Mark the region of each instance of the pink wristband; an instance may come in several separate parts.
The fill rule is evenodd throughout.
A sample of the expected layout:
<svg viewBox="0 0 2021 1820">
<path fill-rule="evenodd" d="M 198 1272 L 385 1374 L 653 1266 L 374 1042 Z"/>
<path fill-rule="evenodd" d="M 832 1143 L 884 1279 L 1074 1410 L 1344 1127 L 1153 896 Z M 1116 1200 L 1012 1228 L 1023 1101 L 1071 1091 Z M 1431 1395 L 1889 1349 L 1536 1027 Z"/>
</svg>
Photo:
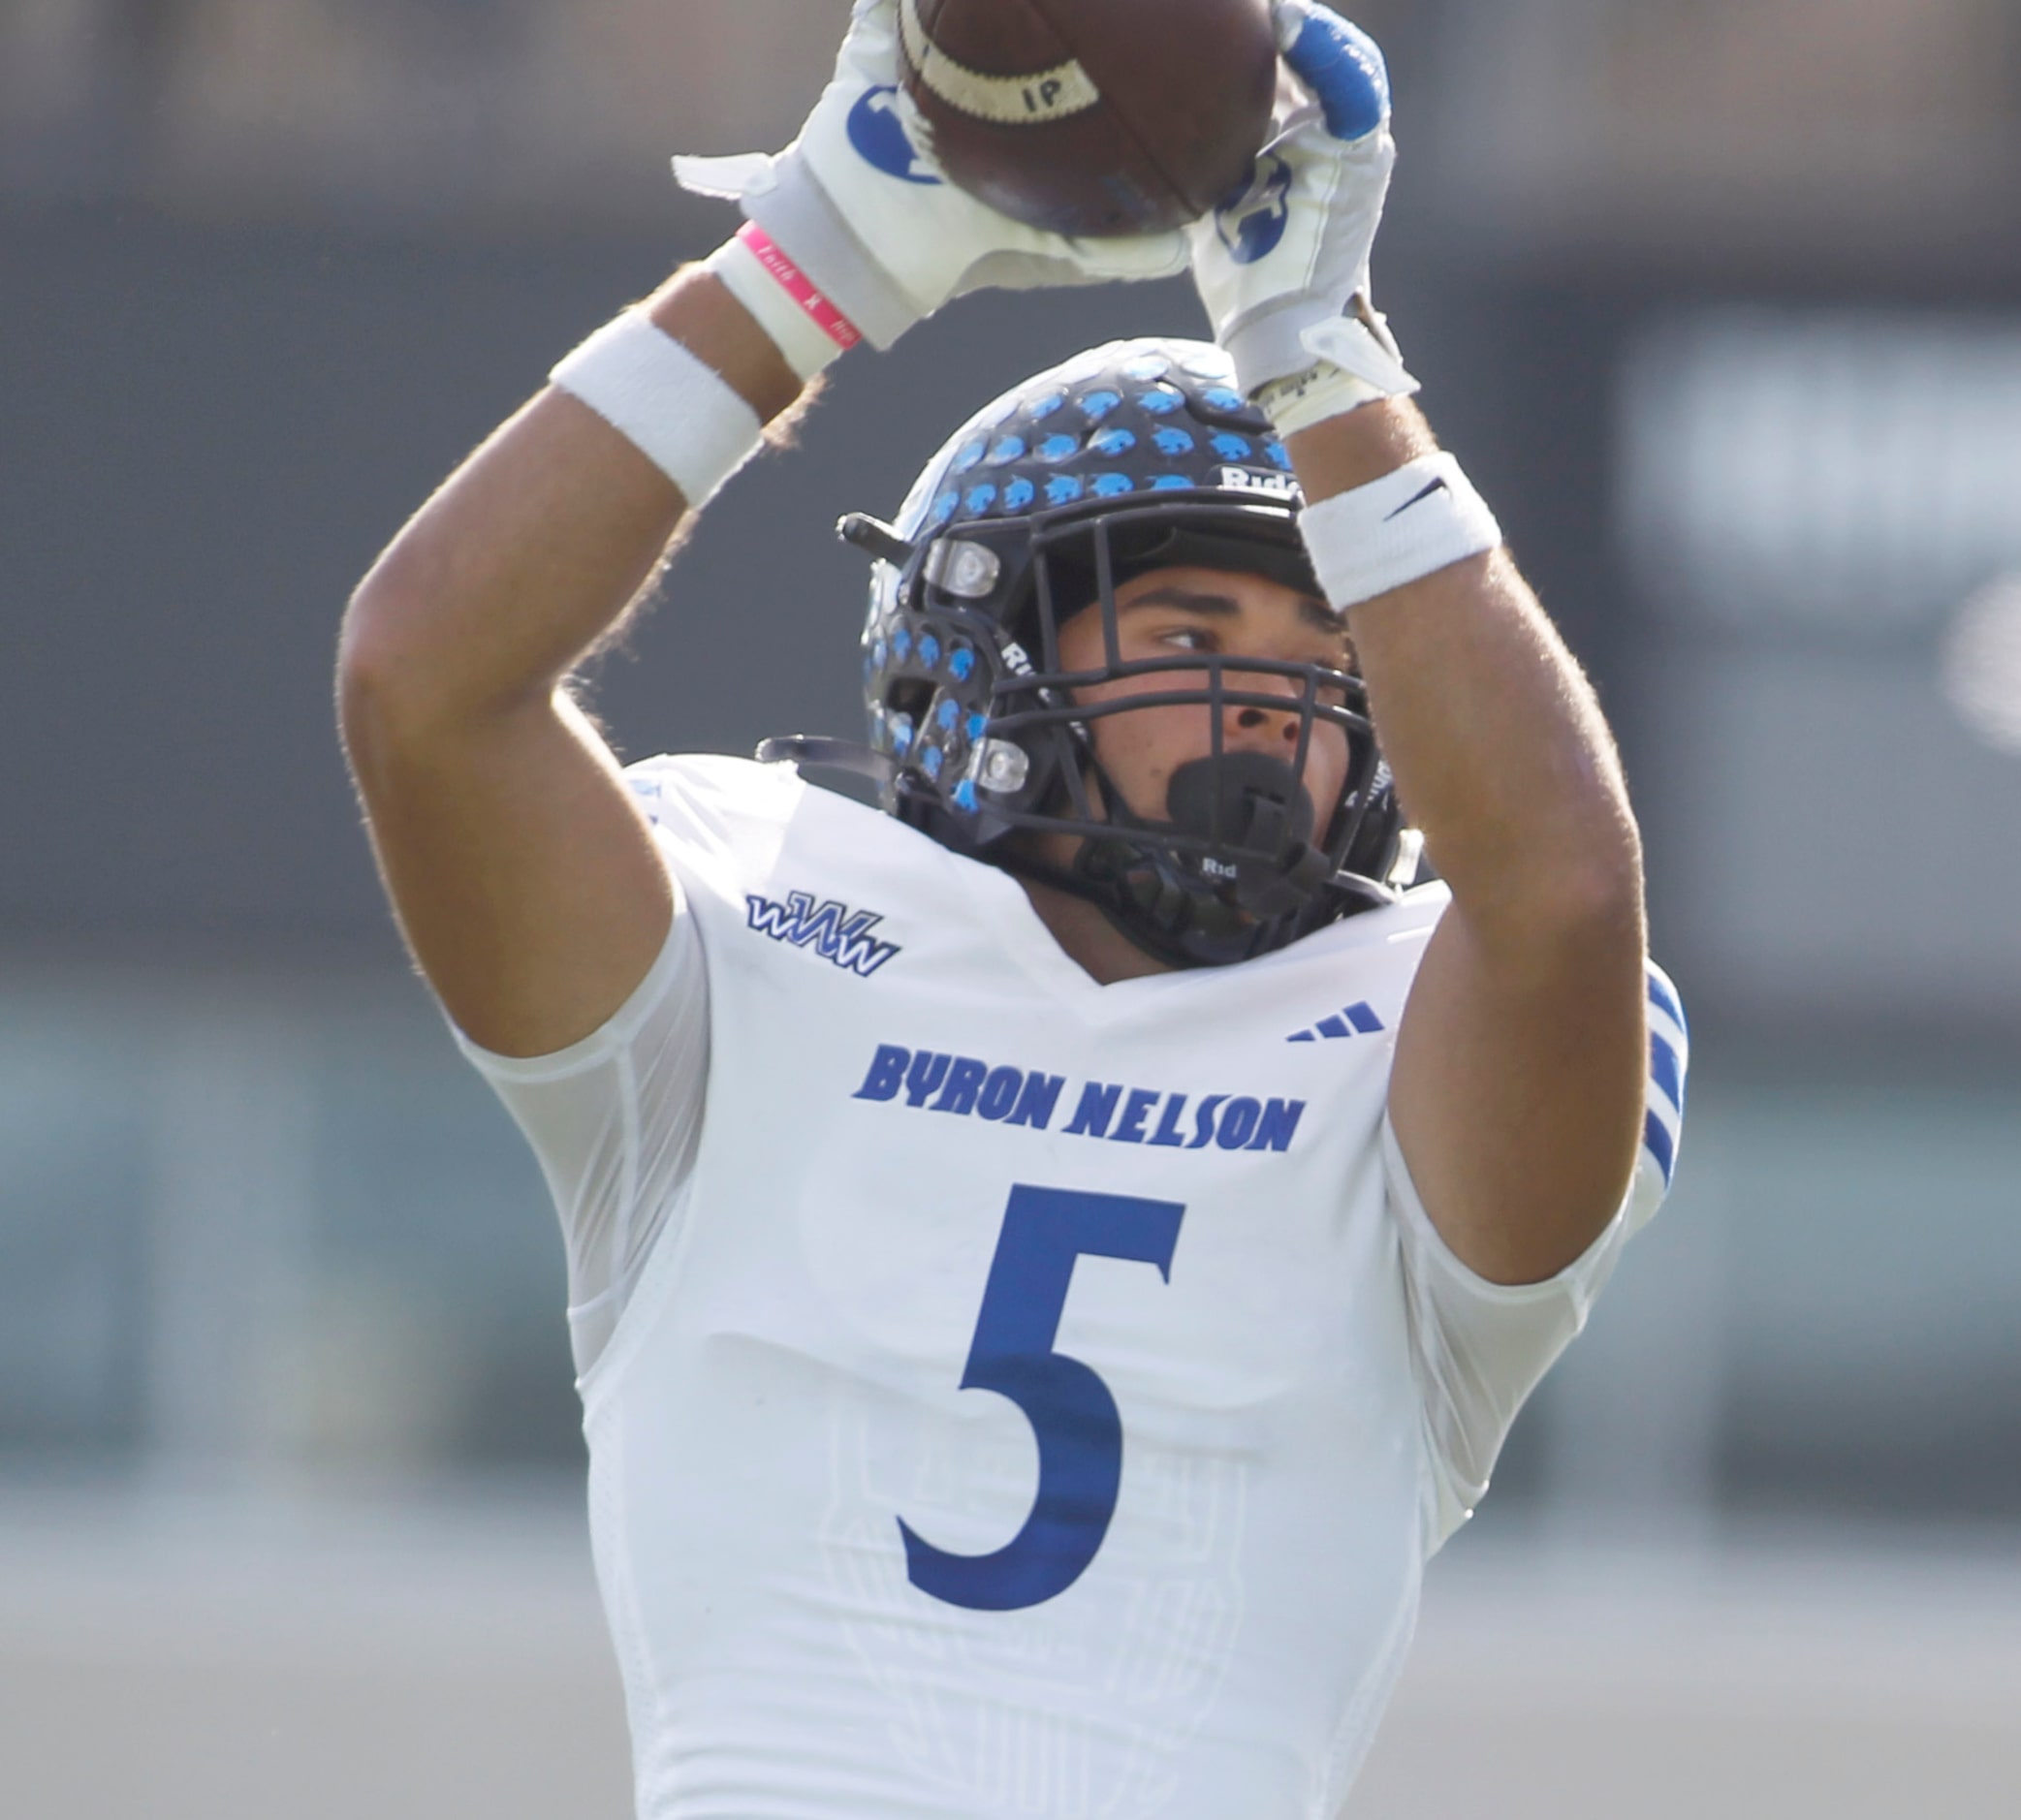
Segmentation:
<svg viewBox="0 0 2021 1820">
<path fill-rule="evenodd" d="M 857 327 L 827 298 L 755 222 L 746 222 L 736 236 L 812 322 L 843 352 L 855 347 L 863 338 Z"/>
</svg>

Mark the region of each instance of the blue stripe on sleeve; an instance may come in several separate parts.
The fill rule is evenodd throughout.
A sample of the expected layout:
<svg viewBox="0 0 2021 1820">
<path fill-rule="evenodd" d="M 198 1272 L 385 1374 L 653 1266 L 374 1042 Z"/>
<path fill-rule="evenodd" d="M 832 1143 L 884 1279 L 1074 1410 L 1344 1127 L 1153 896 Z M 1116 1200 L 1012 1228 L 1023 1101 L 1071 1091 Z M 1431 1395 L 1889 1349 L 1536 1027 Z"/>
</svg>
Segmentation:
<svg viewBox="0 0 2021 1820">
<path fill-rule="evenodd" d="M 1675 1153 L 1673 1138 L 1652 1109 L 1645 1114 L 1644 1145 L 1657 1162 L 1667 1189 L 1671 1178 Z"/>
<path fill-rule="evenodd" d="M 1648 977 L 1648 994 L 1650 1001 L 1673 1019 L 1681 1030 L 1689 1034 L 1689 1028 L 1681 1003 L 1662 979 L 1651 972 Z"/>
<path fill-rule="evenodd" d="M 1653 1031 L 1650 1036 L 1651 1060 L 1650 1077 L 1681 1115 L 1684 1110 L 1684 1089 L 1683 1073 L 1677 1052 L 1664 1037 Z"/>
</svg>

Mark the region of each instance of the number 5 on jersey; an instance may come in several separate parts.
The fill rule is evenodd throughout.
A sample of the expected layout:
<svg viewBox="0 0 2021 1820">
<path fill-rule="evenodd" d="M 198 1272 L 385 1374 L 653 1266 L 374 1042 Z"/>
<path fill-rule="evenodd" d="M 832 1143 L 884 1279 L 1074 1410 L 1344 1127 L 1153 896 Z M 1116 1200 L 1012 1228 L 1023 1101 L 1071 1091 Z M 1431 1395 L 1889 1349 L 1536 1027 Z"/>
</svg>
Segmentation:
<svg viewBox="0 0 2021 1820">
<path fill-rule="evenodd" d="M 1119 1499 L 1123 1434 L 1116 1401 L 1105 1381 L 1088 1365 L 1054 1349 L 1078 1257 L 1090 1255 L 1153 1265 L 1166 1282 L 1184 1208 L 1181 1204 L 1017 1184 L 1012 1189 L 960 1388 L 994 1391 L 1015 1402 L 1031 1425 L 1039 1455 L 1038 1488 L 1032 1509 L 1016 1536 L 1000 1550 L 975 1556 L 936 1549 L 900 1519 L 910 1582 L 932 1597 L 971 1610 L 1011 1611 L 1041 1604 L 1066 1590 L 1090 1564 L 1102 1544 Z"/>
</svg>

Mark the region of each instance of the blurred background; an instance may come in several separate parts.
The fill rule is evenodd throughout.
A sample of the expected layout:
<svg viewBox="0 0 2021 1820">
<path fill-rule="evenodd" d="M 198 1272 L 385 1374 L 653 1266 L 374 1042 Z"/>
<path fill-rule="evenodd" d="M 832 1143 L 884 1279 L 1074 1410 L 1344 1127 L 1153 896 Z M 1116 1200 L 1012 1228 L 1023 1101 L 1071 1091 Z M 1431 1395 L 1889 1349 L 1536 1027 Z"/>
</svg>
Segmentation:
<svg viewBox="0 0 2021 1820">
<path fill-rule="evenodd" d="M 0 1810 L 10 1815 L 619 1815 L 627 1809 L 622 1721 L 588 1579 L 558 1244 L 536 1171 L 400 959 L 331 731 L 329 668 L 344 595 L 409 509 L 574 341 L 734 224 L 671 188 L 666 155 L 776 146 L 815 96 L 848 8 L 832 0 L 7 0 L 0 7 Z M 1368 0 L 1397 79 L 1402 162 L 1376 272 L 1436 423 L 1474 474 L 1601 691 L 1625 747 L 1651 851 L 1653 940 L 1693 1017 L 1692 1104 L 1676 1196 L 1519 1427 L 1484 1513 L 1433 1569 L 1420 1648 L 1351 1814 L 1882 1815 L 2005 1811 L 2021 1780 L 2021 32 L 2009 0 Z M 768 732 L 852 732 L 860 561 L 831 540 L 840 511 L 893 509 L 924 457 L 976 403 L 1038 365 L 1111 334 L 1201 329 L 1181 287 L 967 302 L 884 356 L 843 361 L 799 453 L 754 468 L 713 509 L 659 612 L 601 675 L 600 707 L 625 750 L 747 749 Z"/>
</svg>

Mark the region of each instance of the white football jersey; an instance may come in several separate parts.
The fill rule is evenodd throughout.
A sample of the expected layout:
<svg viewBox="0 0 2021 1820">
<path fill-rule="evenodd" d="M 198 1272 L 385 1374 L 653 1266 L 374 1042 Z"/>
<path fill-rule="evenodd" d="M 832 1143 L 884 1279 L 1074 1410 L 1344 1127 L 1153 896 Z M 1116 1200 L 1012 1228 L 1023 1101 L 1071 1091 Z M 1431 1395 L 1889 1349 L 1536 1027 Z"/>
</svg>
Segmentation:
<svg viewBox="0 0 2021 1820">
<path fill-rule="evenodd" d="M 521 1062 L 471 1051 L 534 1142 L 568 1231 L 597 1566 L 628 1696 L 640 1814 L 654 1820 L 993 1820 L 1020 1816 L 1333 1820 L 1395 1679 L 1413 1626 L 1422 1562 L 1471 1508 L 1522 1399 L 1580 1325 L 1625 1237 L 1662 1199 L 1680 1124 L 1685 1037 L 1668 985 L 1653 974 L 1651 1135 L 1627 1207 L 1585 1258 L 1548 1284 L 1497 1288 L 1463 1268 L 1426 1221 L 1384 1115 L 1394 1032 L 1445 889 L 1432 886 L 1254 961 L 1098 986 L 1058 948 L 1014 878 L 777 768 L 693 757 L 648 761 L 629 773 L 679 885 L 681 911 L 653 972 L 605 1029 L 557 1055 Z"/>
</svg>

